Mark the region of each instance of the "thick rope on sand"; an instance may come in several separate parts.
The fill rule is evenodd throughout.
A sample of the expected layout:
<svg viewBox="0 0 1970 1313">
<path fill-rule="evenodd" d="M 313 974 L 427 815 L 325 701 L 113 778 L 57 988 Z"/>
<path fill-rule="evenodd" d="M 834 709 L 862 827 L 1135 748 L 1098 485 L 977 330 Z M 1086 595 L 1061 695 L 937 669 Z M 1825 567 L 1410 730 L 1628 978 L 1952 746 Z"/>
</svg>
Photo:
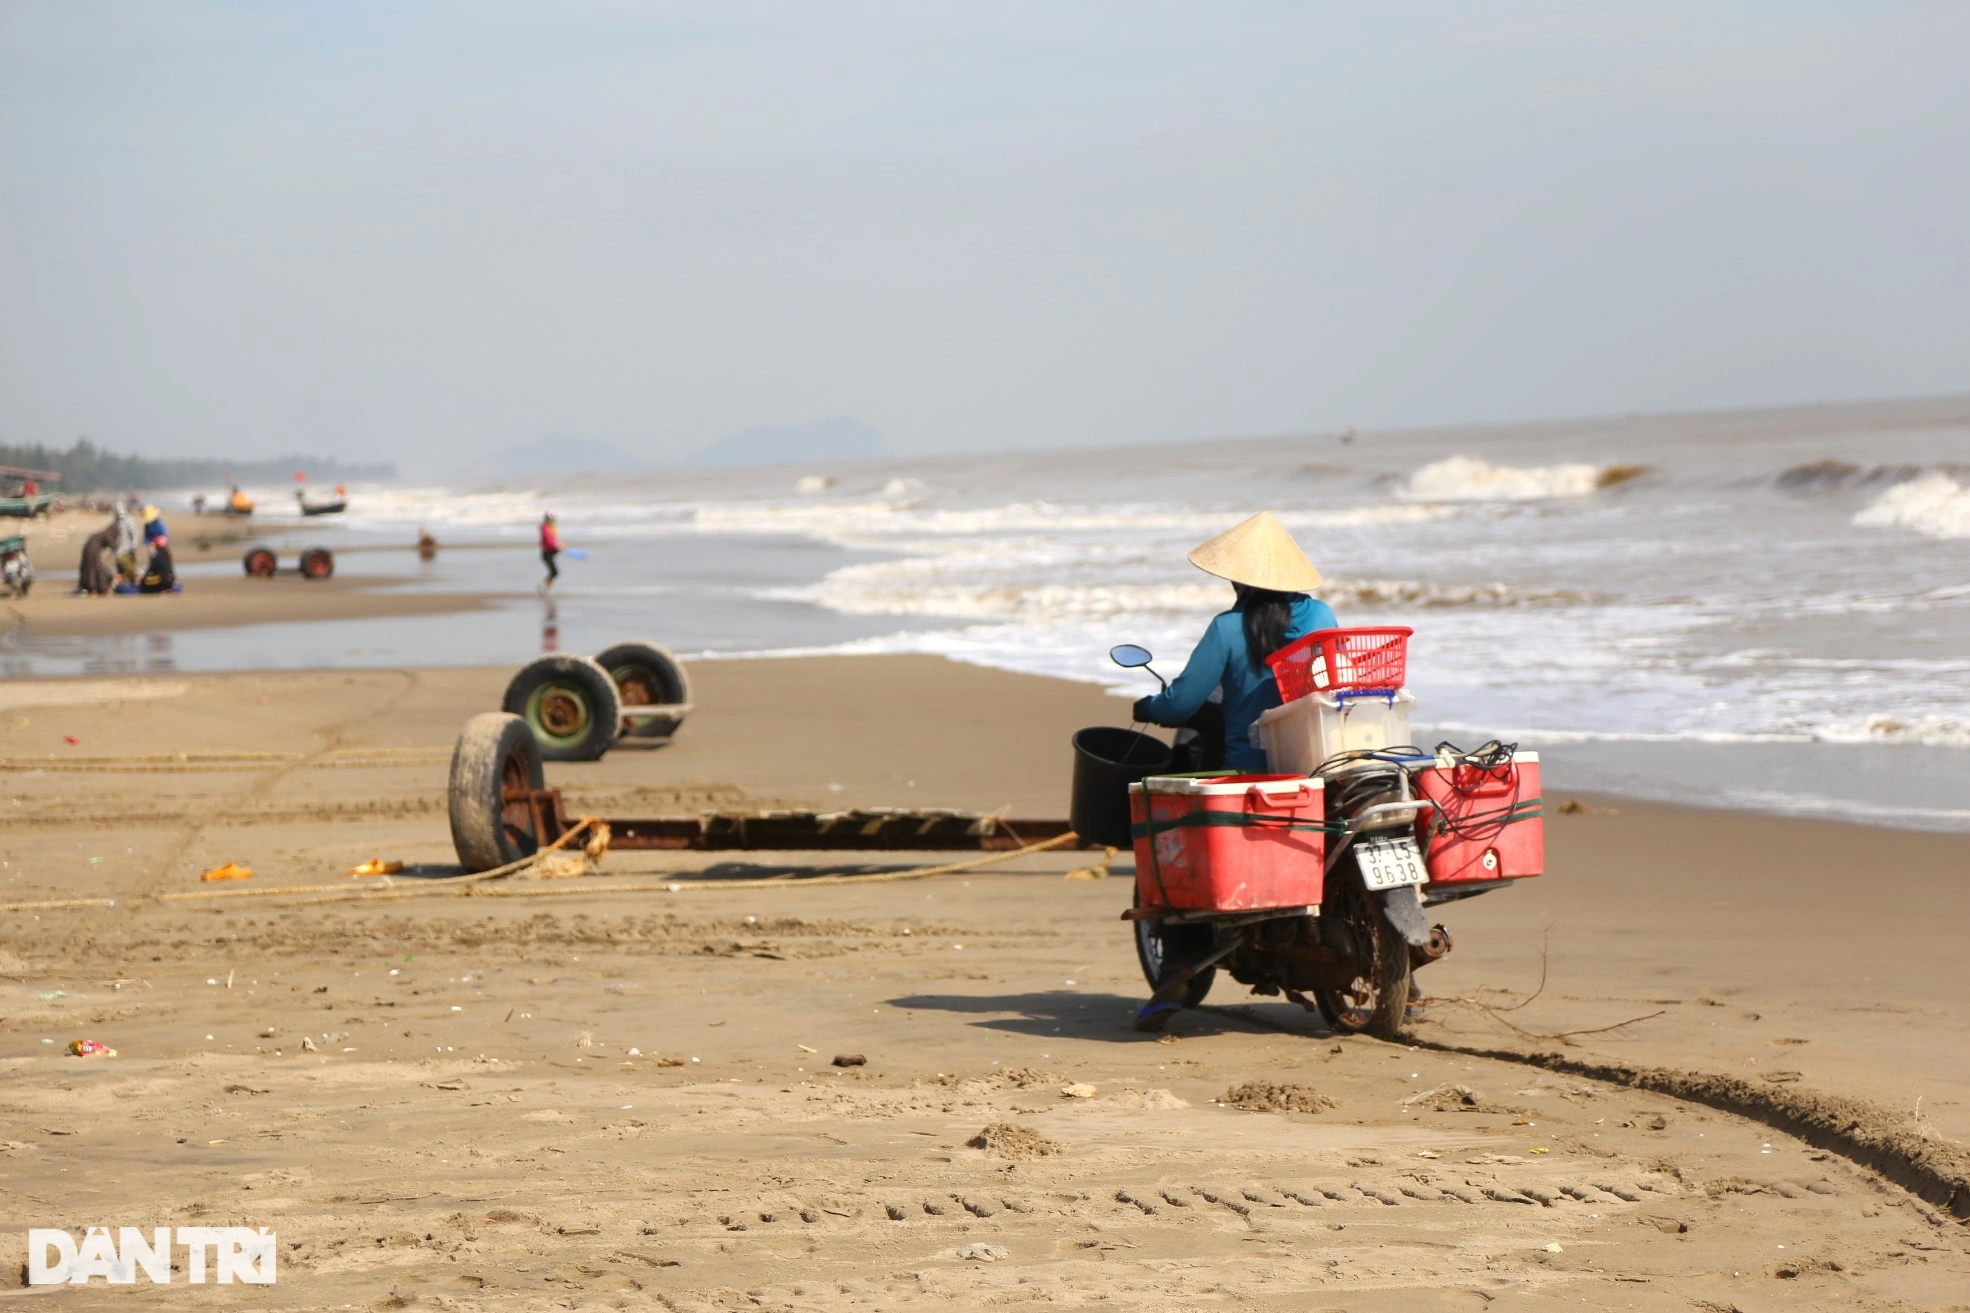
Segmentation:
<svg viewBox="0 0 1970 1313">
<path fill-rule="evenodd" d="M 903 870 L 803 877 L 794 872 L 767 878 L 728 880 L 675 880 L 660 875 L 634 880 L 576 880 L 546 884 L 492 884 L 488 882 L 519 874 L 589 830 L 606 830 L 596 818 L 584 817 L 552 844 L 523 859 L 487 871 L 444 877 L 427 877 L 400 884 L 357 886 L 334 884 L 207 890 L 170 891 L 156 896 L 162 902 L 287 900 L 298 903 L 380 901 L 424 897 L 468 896 L 513 898 L 615 893 L 668 893 L 826 887 L 908 881 L 975 870 L 1077 843 L 1079 837 L 1071 832 L 1016 849 L 963 861 Z M 91 898 L 0 904 L 0 911 L 34 911 L 115 906 L 124 899 Z"/>
</svg>

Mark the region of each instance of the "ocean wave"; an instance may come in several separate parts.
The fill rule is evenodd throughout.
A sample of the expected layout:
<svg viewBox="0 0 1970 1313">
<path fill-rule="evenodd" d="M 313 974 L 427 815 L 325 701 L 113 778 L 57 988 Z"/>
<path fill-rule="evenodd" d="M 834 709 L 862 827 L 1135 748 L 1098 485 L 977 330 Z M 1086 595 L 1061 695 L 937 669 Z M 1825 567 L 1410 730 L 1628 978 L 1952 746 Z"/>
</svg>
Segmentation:
<svg viewBox="0 0 1970 1313">
<path fill-rule="evenodd" d="M 1888 488 L 1852 519 L 1855 526 L 1907 528 L 1932 537 L 1947 538 L 1970 537 L 1970 488 L 1945 473 L 1932 472 Z"/>
<path fill-rule="evenodd" d="M 1827 816 L 1846 821 L 1870 821 L 1911 826 L 1915 828 L 1953 830 L 1961 829 L 1970 819 L 1970 810 L 1955 808 L 1936 808 L 1872 802 L 1845 794 L 1821 796 L 1774 790 L 1732 788 L 1723 795 L 1729 800 L 1761 810 L 1804 816 Z"/>
<path fill-rule="evenodd" d="M 1798 744 L 1877 745 L 1970 748 L 1970 722 L 1946 715 L 1904 715 L 1879 712 L 1853 721 L 1812 724 L 1769 730 L 1734 730 L 1692 729 L 1651 731 L 1618 729 L 1588 729 L 1542 726 L 1501 727 L 1462 722 L 1428 722 L 1439 733 L 1485 734 L 1534 746 L 1541 741 L 1554 744 L 1635 743 L 1729 745 L 1752 744 Z"/>
<path fill-rule="evenodd" d="M 522 528 L 537 523 L 547 503 L 547 493 L 528 490 L 493 489 L 468 494 L 443 486 L 359 486 L 351 489 L 349 510 L 339 517 L 341 524 L 360 529 L 383 529 L 407 526 L 504 529 Z"/>
<path fill-rule="evenodd" d="M 1791 466 L 1774 478 L 1776 487 L 1790 492 L 1823 493 L 1843 491 L 1851 488 L 1903 482 L 1918 478 L 1928 471 L 1923 466 L 1908 464 L 1866 466 L 1834 458 L 1826 458 Z"/>
<path fill-rule="evenodd" d="M 1970 749 L 1970 720 L 1939 714 L 1876 713 L 1854 721 L 1819 727 L 1813 736 L 1824 743 L 1914 745 Z"/>
<path fill-rule="evenodd" d="M 1413 472 L 1405 488 L 1410 498 L 1435 501 L 1520 501 L 1582 496 L 1632 480 L 1646 472 L 1646 466 L 1573 463 L 1531 467 L 1500 466 L 1465 455 L 1442 459 Z"/>
<path fill-rule="evenodd" d="M 1094 622 L 1128 616 L 1183 614 L 1207 616 L 1227 607 L 1232 597 L 1223 584 L 1150 585 L 934 584 L 892 585 L 833 577 L 814 585 L 768 590 L 763 595 L 772 599 L 809 602 L 843 614 L 935 617 L 974 620 L 1006 619 L 1038 624 L 1068 621 Z"/>
<path fill-rule="evenodd" d="M 1409 580 L 1327 580 L 1316 594 L 1338 608 L 1349 607 L 1371 608 L 1404 607 L 1427 609 L 1474 607 L 1567 606 L 1592 604 L 1596 600 L 1591 594 L 1562 590 L 1527 590 L 1500 583 L 1465 585 L 1448 585 Z"/>
<path fill-rule="evenodd" d="M 1428 720 L 1427 716 L 1419 715 L 1435 733 L 1477 735 L 1520 743 L 1523 747 L 1536 750 L 1539 744 L 1640 743 L 1671 744 L 1685 743 L 1717 745 L 1786 743 L 1801 744 L 1817 741 L 1814 734 L 1803 732 L 1697 730 L 1677 731 L 1605 730 L 1533 726 L 1501 727 L 1464 722 Z"/>
<path fill-rule="evenodd" d="M 843 614 L 941 617 L 972 620 L 1015 619 L 1027 623 L 1090 622 L 1128 616 L 1207 616 L 1228 608 L 1233 596 L 1222 582 L 1149 583 L 1112 580 L 1049 583 L 1027 578 L 1008 578 L 1005 560 L 977 559 L 982 554 L 968 551 L 943 557 L 869 563 L 843 567 L 816 584 L 766 590 L 760 595 L 775 600 L 808 602 Z M 1592 600 L 1585 595 L 1558 591 L 1525 591 L 1503 584 L 1447 585 L 1408 580 L 1328 580 L 1316 594 L 1340 610 L 1421 609 L 1580 605 Z M 1031 569 L 1021 560 L 1019 575 Z"/>
<path fill-rule="evenodd" d="M 1196 541 L 1231 526 L 1245 513 L 1239 509 L 1214 510 L 1164 503 L 1089 504 L 1028 500 L 977 506 L 937 505 L 918 479 L 890 479 L 879 491 L 846 497 L 816 483 L 801 497 L 782 499 L 628 499 L 621 490 L 585 489 L 554 493 L 507 487 L 468 491 L 439 485 L 356 488 L 341 523 L 360 530 L 390 531 L 415 526 L 483 531 L 506 537 L 530 531 L 550 505 L 566 528 L 592 538 L 674 537 L 679 535 L 802 537 L 849 549 L 934 550 L 935 542 L 988 539 L 1019 534 L 1082 536 L 1104 534 L 1140 542 L 1158 534 Z M 1456 515 L 1456 506 L 1400 502 L 1325 508 L 1281 509 L 1279 519 L 1296 532 L 1418 525 Z"/>
</svg>

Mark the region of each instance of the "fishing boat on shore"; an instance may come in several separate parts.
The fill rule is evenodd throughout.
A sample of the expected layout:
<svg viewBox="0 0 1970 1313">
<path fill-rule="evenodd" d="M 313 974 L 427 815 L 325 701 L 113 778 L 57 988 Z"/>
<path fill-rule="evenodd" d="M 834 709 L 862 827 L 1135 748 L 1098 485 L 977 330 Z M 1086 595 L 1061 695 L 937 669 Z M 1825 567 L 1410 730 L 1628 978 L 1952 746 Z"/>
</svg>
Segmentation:
<svg viewBox="0 0 1970 1313">
<path fill-rule="evenodd" d="M 0 487 L 4 487 L 6 495 L 0 497 L 0 517 L 24 519 L 47 513 L 57 500 L 56 494 L 42 490 L 42 485 L 59 482 L 60 472 L 34 470 L 12 467 L 0 467 Z"/>
<path fill-rule="evenodd" d="M 338 484 L 335 489 L 336 495 L 333 500 L 318 502 L 309 502 L 304 489 L 297 488 L 295 493 L 300 512 L 305 517 L 311 517 L 342 513 L 347 509 L 346 489 L 343 485 Z"/>
<path fill-rule="evenodd" d="M 30 518 L 49 512 L 57 498 L 53 493 L 38 493 L 31 496 L 0 497 L 0 517 L 19 518 Z"/>
</svg>

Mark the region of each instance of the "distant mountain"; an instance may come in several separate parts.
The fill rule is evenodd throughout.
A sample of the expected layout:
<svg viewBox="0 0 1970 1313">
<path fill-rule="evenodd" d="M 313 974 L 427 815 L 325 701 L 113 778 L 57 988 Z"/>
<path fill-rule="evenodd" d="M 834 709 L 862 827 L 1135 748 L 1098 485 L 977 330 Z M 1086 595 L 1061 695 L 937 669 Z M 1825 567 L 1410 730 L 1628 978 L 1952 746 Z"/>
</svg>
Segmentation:
<svg viewBox="0 0 1970 1313">
<path fill-rule="evenodd" d="M 456 471 L 455 477 L 469 479 L 523 478 L 590 473 L 615 473 L 648 469 L 647 463 L 607 443 L 579 437 L 554 436 L 507 448 L 483 456 Z"/>
<path fill-rule="evenodd" d="M 794 424 L 755 426 L 713 442 L 682 462 L 690 466 L 743 466 L 825 461 L 844 461 L 874 458 L 889 454 L 884 436 L 853 417 L 839 416 L 830 419 Z"/>
</svg>

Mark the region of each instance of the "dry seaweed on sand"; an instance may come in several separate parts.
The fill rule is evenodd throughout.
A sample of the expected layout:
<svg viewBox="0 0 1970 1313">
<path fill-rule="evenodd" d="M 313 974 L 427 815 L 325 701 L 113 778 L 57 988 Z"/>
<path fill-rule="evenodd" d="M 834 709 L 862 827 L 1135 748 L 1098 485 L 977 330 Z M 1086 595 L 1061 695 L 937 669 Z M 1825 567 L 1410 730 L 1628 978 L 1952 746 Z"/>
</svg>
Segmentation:
<svg viewBox="0 0 1970 1313">
<path fill-rule="evenodd" d="M 1402 1102 L 1405 1107 L 1441 1112 L 1466 1111 L 1483 1111 L 1483 1096 L 1465 1084 L 1445 1084 L 1406 1097 Z"/>
</svg>

